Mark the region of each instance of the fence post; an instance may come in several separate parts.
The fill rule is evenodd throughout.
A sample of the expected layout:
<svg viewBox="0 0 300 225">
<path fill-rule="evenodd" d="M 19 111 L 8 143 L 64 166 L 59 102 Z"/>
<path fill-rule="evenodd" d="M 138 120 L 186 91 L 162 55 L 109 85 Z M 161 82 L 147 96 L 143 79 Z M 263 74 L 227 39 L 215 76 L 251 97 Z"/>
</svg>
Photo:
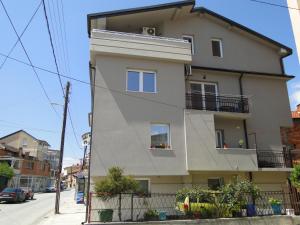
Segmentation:
<svg viewBox="0 0 300 225">
<path fill-rule="evenodd" d="M 131 193 L 131 221 L 133 221 L 133 195 L 135 194 Z"/>
<path fill-rule="evenodd" d="M 121 213 L 122 205 L 121 207 L 122 203 L 122 195 L 120 192 L 119 196 L 119 200 L 118 213 L 119 219 L 121 222 L 122 218 Z"/>
<path fill-rule="evenodd" d="M 286 210 L 287 206 L 285 197 L 285 193 L 286 192 L 282 191 L 283 198 L 284 212 L 286 215 Z"/>
</svg>

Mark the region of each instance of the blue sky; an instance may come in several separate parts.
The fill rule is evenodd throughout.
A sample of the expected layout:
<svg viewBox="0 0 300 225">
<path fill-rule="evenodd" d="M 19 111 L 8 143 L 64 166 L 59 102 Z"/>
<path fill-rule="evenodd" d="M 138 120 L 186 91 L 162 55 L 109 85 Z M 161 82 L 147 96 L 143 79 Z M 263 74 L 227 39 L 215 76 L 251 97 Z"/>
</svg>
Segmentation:
<svg viewBox="0 0 300 225">
<path fill-rule="evenodd" d="M 8 59 L 0 72 L 1 95 L 0 120 L 0 137 L 20 129 L 24 129 L 38 138 L 47 140 L 53 148 L 58 149 L 60 141 L 61 119 L 52 110 L 31 68 Z M 164 3 L 173 1 L 159 0 L 112 0 L 108 1 L 100 0 L 63 0 L 66 36 L 65 55 L 62 50 L 62 37 L 58 22 L 59 17 L 56 6 L 60 6 L 61 0 L 46 0 L 46 5 L 50 7 L 51 20 L 50 22 L 60 69 L 63 73 L 82 80 L 89 81 L 88 69 L 89 55 L 88 41 L 86 22 L 86 15 L 90 13 Z M 263 34 L 292 48 L 296 51 L 287 9 L 260 4 L 249 0 L 198 0 L 197 5 L 204 6 Z M 42 9 L 41 7 L 22 39 L 23 42 L 34 65 L 42 67 L 55 71 L 55 66 L 51 51 L 50 44 Z M 70 109 L 78 139 L 81 140 L 81 134 L 89 130 L 88 125 L 88 113 L 90 109 L 90 86 L 72 81 L 70 104 Z M 19 1 L 15 0 L 3 0 L 6 7 L 19 33 L 23 30 L 40 1 L 36 0 Z M 57 104 L 55 108 L 62 115 L 63 98 L 57 77 L 43 71 L 37 71 L 52 102 Z M 2 28 L 0 46 L 0 53 L 7 54 L 14 43 L 17 39 L 2 8 L 0 6 L 0 27 Z M 70 123 L 68 121 L 65 151 L 66 165 L 83 156 L 82 150 L 78 146 L 72 133 Z M 296 78 L 288 83 L 292 110 L 300 100 L 300 77 Z M 295 54 L 284 60 L 286 73 L 298 76 L 300 72 L 300 67 Z M 19 43 L 11 55 L 11 56 L 27 62 L 25 55 Z M 270 2 L 285 5 L 285 0 L 265 0 Z M 0 55 L 0 64 L 4 59 Z"/>
</svg>

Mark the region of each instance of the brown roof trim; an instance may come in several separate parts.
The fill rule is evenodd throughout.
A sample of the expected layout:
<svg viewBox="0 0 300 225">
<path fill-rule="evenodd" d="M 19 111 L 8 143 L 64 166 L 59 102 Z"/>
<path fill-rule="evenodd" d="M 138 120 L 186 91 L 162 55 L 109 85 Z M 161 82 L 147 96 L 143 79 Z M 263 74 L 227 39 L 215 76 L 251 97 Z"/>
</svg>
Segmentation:
<svg viewBox="0 0 300 225">
<path fill-rule="evenodd" d="M 296 76 L 284 74 L 271 73 L 255 71 L 237 70 L 232 69 L 218 68 L 210 67 L 196 66 L 192 65 L 192 69 L 206 70 L 211 71 L 227 72 L 231 73 L 235 73 L 249 75 L 267 76 L 274 77 L 278 77 L 283 78 L 292 79 Z"/>
<path fill-rule="evenodd" d="M 87 17 L 87 24 L 89 37 L 90 37 L 91 19 L 116 16 L 133 14 L 138 13 L 144 12 L 153 11 L 164 9 L 180 7 L 184 6 L 191 5 L 194 7 L 195 3 L 195 0 L 184 0 L 180 1 L 161 4 L 134 8 L 118 10 L 104 12 L 88 14 Z"/>
<path fill-rule="evenodd" d="M 192 9 L 192 13 L 193 12 L 205 13 L 221 20 L 229 24 L 247 32 L 262 39 L 275 45 L 281 48 L 283 48 L 287 50 L 287 54 L 284 57 L 291 55 L 293 51 L 292 49 L 272 39 L 253 30 L 230 19 L 225 17 L 210 10 L 204 7 L 196 7 Z"/>
</svg>

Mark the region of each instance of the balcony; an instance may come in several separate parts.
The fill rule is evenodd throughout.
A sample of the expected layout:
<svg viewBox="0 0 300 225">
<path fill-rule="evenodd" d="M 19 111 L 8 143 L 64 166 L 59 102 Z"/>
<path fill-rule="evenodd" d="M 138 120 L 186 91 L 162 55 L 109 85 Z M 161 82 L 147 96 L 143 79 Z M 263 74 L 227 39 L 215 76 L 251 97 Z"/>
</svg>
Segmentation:
<svg viewBox="0 0 300 225">
<path fill-rule="evenodd" d="M 219 112 L 238 113 L 249 113 L 249 103 L 248 98 L 247 98 L 243 96 L 231 96 L 219 95 L 211 94 L 191 93 L 187 93 L 186 96 L 186 108 L 189 109 L 202 110 Z"/>
<path fill-rule="evenodd" d="M 147 58 L 156 59 L 175 62 L 188 63 L 192 61 L 191 51 L 191 47 L 190 43 L 182 39 L 169 38 L 165 37 L 157 36 L 145 35 L 133 33 L 118 32 L 105 30 L 101 30 L 93 29 L 90 42 L 90 48 L 92 56 L 98 54 L 110 55 L 129 56 L 137 58 Z"/>
<path fill-rule="evenodd" d="M 258 150 L 257 153 L 258 168 L 292 168 L 292 162 L 291 155 L 289 152 L 285 151 L 281 151 L 263 150 Z"/>
</svg>

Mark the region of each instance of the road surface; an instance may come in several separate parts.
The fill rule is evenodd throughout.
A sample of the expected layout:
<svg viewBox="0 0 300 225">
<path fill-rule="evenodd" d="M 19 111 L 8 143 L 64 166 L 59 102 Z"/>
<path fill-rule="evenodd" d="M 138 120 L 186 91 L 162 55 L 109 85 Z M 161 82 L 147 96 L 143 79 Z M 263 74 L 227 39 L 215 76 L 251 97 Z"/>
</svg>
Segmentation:
<svg viewBox="0 0 300 225">
<path fill-rule="evenodd" d="M 34 200 L 29 200 L 25 202 L 21 203 L 0 203 L 0 225 L 35 225 L 37 224 L 52 211 L 54 212 L 55 197 L 55 193 L 39 193 L 34 195 Z M 70 195 L 74 195 L 74 191 L 65 191 L 61 193 L 61 199 Z"/>
</svg>

